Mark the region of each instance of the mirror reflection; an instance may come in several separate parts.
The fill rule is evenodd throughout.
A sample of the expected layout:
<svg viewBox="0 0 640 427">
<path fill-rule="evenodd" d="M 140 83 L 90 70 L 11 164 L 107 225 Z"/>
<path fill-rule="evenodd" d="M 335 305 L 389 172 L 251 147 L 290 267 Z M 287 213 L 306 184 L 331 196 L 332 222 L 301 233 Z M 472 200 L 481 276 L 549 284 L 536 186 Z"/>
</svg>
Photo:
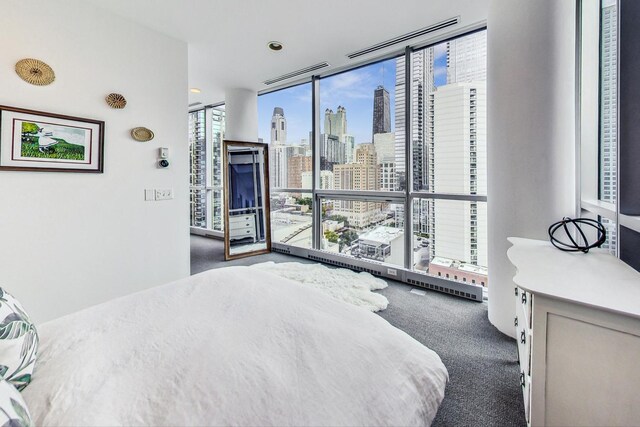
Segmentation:
<svg viewBox="0 0 640 427">
<path fill-rule="evenodd" d="M 245 142 L 225 141 L 225 173 L 227 182 L 225 218 L 226 222 L 225 235 L 225 259 L 231 259 L 270 251 L 270 241 L 268 197 L 268 183 L 266 175 L 266 168 L 267 157 L 266 144 Z"/>
</svg>

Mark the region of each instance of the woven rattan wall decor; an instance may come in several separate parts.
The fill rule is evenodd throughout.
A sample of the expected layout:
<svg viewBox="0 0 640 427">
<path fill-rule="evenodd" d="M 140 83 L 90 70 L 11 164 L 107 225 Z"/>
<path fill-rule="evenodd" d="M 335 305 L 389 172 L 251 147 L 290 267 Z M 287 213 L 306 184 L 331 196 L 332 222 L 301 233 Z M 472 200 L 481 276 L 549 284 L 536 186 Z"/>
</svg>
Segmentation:
<svg viewBox="0 0 640 427">
<path fill-rule="evenodd" d="M 37 59 L 30 58 L 26 58 L 17 62 L 15 66 L 15 70 L 19 77 L 30 84 L 42 86 L 51 84 L 55 79 L 55 74 L 52 68 L 47 64 Z"/>
<path fill-rule="evenodd" d="M 111 93 L 105 98 L 108 105 L 112 108 L 117 109 L 121 109 L 125 107 L 127 103 L 126 99 L 123 95 L 116 93 Z"/>
<path fill-rule="evenodd" d="M 154 133 L 150 129 L 143 127 L 137 127 L 131 130 L 131 135 L 136 141 L 145 142 L 152 140 L 154 137 Z"/>
</svg>

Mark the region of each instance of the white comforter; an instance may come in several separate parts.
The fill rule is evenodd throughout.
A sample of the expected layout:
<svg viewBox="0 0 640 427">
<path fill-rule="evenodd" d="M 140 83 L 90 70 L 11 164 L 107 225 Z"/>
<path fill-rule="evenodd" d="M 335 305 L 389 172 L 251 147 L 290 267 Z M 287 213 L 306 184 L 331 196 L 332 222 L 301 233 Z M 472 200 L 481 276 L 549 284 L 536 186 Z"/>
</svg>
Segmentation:
<svg viewBox="0 0 640 427">
<path fill-rule="evenodd" d="M 102 304 L 39 326 L 41 344 L 33 382 L 22 392 L 36 425 L 83 426 L 128 425 L 399 425 L 429 425 L 443 397 L 448 374 L 438 355 L 376 315 L 285 279 L 245 267 L 230 267 L 211 271 Z"/>
</svg>

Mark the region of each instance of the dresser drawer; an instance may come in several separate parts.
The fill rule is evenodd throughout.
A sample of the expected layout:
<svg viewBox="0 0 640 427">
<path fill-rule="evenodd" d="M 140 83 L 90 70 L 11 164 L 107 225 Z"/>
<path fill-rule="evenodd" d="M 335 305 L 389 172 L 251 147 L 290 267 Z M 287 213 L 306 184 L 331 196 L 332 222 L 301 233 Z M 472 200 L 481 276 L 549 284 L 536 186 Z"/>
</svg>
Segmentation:
<svg viewBox="0 0 640 427">
<path fill-rule="evenodd" d="M 525 415 L 525 419 L 528 425 L 530 425 L 530 417 L 531 395 L 531 378 L 527 375 L 521 371 L 520 377 L 521 385 L 520 383 L 523 394 L 523 396 Z"/>
<path fill-rule="evenodd" d="M 245 221 L 242 221 L 230 222 L 229 226 L 230 230 L 237 230 L 241 229 L 254 228 L 255 224 L 253 220 L 249 220 Z"/>
<path fill-rule="evenodd" d="M 527 318 L 523 304 L 517 304 L 516 317 L 514 322 L 516 331 L 516 336 L 518 352 L 518 356 L 521 370 L 528 376 L 530 376 L 532 339 L 532 332 L 527 323 Z"/>
<path fill-rule="evenodd" d="M 230 225 L 233 225 L 241 223 L 253 223 L 255 218 L 254 215 L 231 215 L 233 216 L 229 216 L 229 221 Z"/>
<path fill-rule="evenodd" d="M 517 314 L 521 312 L 519 310 L 521 306 L 523 310 L 523 315 L 520 321 L 525 321 L 527 329 L 531 329 L 532 325 L 532 314 L 533 296 L 531 293 L 524 290 L 516 286 L 515 291 L 516 300 Z"/>
</svg>

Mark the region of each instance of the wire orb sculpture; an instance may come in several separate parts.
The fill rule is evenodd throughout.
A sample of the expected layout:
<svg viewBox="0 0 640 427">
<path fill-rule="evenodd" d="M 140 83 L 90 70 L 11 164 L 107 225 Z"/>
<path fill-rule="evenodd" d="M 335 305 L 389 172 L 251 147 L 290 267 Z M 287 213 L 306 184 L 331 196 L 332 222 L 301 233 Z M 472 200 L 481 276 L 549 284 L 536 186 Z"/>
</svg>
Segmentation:
<svg viewBox="0 0 640 427">
<path fill-rule="evenodd" d="M 601 246 L 606 240 L 606 230 L 604 226 L 601 222 L 591 219 L 579 218 L 573 219 L 565 216 L 562 220 L 551 225 L 548 230 L 550 241 L 556 248 L 566 252 L 577 252 L 588 253 L 590 249 Z M 597 230 L 597 240 L 592 243 L 589 242 L 584 231 L 582 230 L 581 225 L 592 227 Z M 570 243 L 559 239 L 555 236 L 559 229 L 564 230 L 565 237 L 569 239 Z M 570 225 L 574 229 L 576 237 L 572 236 Z"/>
</svg>

